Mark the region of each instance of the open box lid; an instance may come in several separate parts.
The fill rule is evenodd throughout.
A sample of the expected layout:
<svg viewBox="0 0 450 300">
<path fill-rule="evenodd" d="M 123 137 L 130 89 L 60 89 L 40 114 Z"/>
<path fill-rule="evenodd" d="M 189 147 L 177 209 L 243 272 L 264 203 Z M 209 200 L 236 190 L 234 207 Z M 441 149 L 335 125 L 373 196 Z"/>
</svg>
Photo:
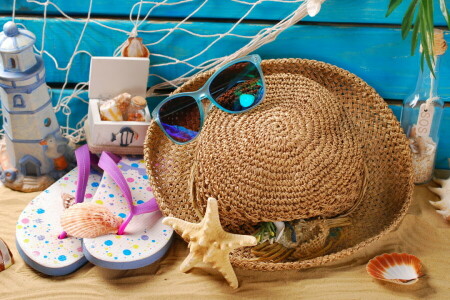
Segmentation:
<svg viewBox="0 0 450 300">
<path fill-rule="evenodd" d="M 106 99 L 114 97 L 122 93 L 126 92 L 134 96 L 141 96 L 145 98 L 149 73 L 149 58 L 121 57 L 92 57 L 91 59 L 89 85 L 89 99 Z"/>
</svg>

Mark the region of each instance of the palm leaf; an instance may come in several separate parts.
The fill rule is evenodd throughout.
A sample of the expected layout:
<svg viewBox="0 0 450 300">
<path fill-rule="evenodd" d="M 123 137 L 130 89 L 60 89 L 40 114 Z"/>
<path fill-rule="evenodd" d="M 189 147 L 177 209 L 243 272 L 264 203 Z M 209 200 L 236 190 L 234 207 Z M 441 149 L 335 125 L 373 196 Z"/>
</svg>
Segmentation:
<svg viewBox="0 0 450 300">
<path fill-rule="evenodd" d="M 402 27 L 402 37 L 404 40 L 407 36 L 411 28 L 412 22 L 414 18 L 414 14 L 419 0 L 412 0 L 406 12 L 404 18 L 403 16 L 402 24 L 401 29 Z"/>
<path fill-rule="evenodd" d="M 389 7 L 388 5 L 388 10 L 386 14 L 386 17 L 390 15 L 402 2 L 404 0 L 390 0 Z"/>
<path fill-rule="evenodd" d="M 447 23 L 448 28 L 450 29 L 450 16 L 448 11 L 447 8 L 445 0 L 440 0 L 440 9 Z"/>
</svg>

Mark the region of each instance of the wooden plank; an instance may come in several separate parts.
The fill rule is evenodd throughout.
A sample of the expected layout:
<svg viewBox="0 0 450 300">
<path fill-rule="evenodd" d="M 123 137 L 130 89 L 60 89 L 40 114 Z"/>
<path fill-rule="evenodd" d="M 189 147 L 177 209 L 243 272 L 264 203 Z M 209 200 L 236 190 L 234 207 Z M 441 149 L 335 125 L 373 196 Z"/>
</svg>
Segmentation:
<svg viewBox="0 0 450 300">
<path fill-rule="evenodd" d="M 327 0 L 324 4 L 321 12 L 314 18 L 306 18 L 305 21 L 323 22 L 366 23 L 377 23 L 399 24 L 410 1 L 405 1 L 389 18 L 385 19 L 388 1 L 372 0 Z M 226 1 L 216 1 L 210 0 L 193 16 L 199 18 L 240 19 L 250 6 L 230 0 Z M 247 20 L 278 20 L 283 18 L 298 7 L 299 3 L 285 3 L 266 1 L 256 7 L 248 16 Z M 140 2 L 136 0 L 94 0 L 92 8 L 93 16 L 113 16 L 128 17 L 134 4 Z M 196 10 L 203 1 L 187 1 L 182 4 L 175 5 L 159 6 L 151 13 L 151 17 L 166 18 L 184 18 Z M 69 15 L 86 15 L 89 7 L 90 0 L 69 1 L 65 0 L 52 0 L 56 5 Z M 25 0 L 17 0 L 16 14 L 26 15 L 31 14 L 43 14 L 43 6 L 33 3 L 29 3 Z M 0 1 L 0 14 L 11 14 L 13 1 Z M 435 4 L 435 25 L 446 25 L 440 13 L 437 0 Z M 60 16 L 60 12 L 52 5 L 48 5 L 48 14 Z M 149 4 L 143 4 L 142 10 L 144 16 L 153 5 Z M 138 11 L 138 5 L 133 9 L 135 16 Z M 168 3 L 181 2 L 178 0 L 168 1 Z M 258 0 L 249 0 L 245 2 L 253 3 Z"/>
<path fill-rule="evenodd" d="M 402 41 L 399 29 L 346 26 L 320 26 L 296 25 L 284 32 L 273 42 L 255 51 L 265 58 L 277 58 L 296 57 L 314 59 L 332 63 L 350 71 L 361 77 L 371 85 L 386 99 L 404 99 L 414 88 L 419 68 L 418 55 L 411 57 L 409 53 L 409 41 Z M 60 67 L 65 67 L 69 61 L 84 23 L 72 22 L 61 19 L 48 19 L 45 47 L 58 61 Z M 190 35 L 183 31 L 176 31 L 160 43 L 148 47 L 153 54 L 164 54 L 181 59 L 185 59 L 206 48 L 216 38 L 204 38 Z M 96 24 L 90 22 L 79 48 L 98 56 L 110 56 L 113 52 L 128 36 L 124 33 L 112 31 Z M 190 61 L 195 64 L 216 57 L 228 55 L 244 46 L 249 40 L 228 35 L 201 56 Z M 90 57 L 84 53 L 75 57 L 69 77 L 69 82 L 75 83 L 88 81 Z M 190 22 L 181 28 L 200 34 L 224 33 L 232 27 L 232 23 L 218 23 Z M 440 95 L 448 101 L 450 96 L 450 60 L 447 55 L 442 58 L 441 69 Z M 174 78 L 189 70 L 185 65 L 177 65 L 152 67 L 150 72 L 169 79 Z M 48 83 L 59 83 L 65 81 L 65 72 L 56 70 L 54 62 L 45 54 Z M 43 20 L 22 17 L 19 21 L 36 34 L 39 48 L 41 44 Z M 243 35 L 253 35 L 266 27 L 260 24 L 242 24 L 233 32 Z M 175 27 L 175 22 L 151 22 L 141 28 L 147 30 L 161 30 Z M 125 21 L 113 20 L 102 20 L 102 24 L 131 31 L 131 24 Z M 141 35 L 146 43 L 154 43 L 163 37 L 164 31 Z M 152 54 L 151 59 L 152 66 L 169 61 L 165 59 Z M 149 86 L 161 81 L 155 76 L 150 76 Z M 10 18 L 0 18 L 0 23 L 6 22 Z"/>
</svg>

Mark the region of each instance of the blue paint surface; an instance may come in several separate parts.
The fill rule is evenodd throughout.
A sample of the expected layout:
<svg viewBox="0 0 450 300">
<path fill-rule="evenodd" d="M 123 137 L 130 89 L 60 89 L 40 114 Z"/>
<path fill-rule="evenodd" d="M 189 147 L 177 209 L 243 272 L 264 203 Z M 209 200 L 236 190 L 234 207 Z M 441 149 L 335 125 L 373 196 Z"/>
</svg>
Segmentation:
<svg viewBox="0 0 450 300">
<path fill-rule="evenodd" d="M 337 65 L 354 73 L 369 83 L 386 99 L 401 101 L 414 89 L 416 78 L 419 71 L 419 56 L 410 57 L 410 40 L 403 41 L 398 26 L 410 1 L 404 1 L 389 18 L 385 18 L 388 1 L 370 0 L 361 1 L 347 0 L 327 0 L 323 5 L 321 12 L 314 18 L 307 18 L 299 25 L 293 26 L 279 35 L 275 41 L 257 50 L 263 59 L 274 58 L 296 57 L 320 60 Z M 209 1 L 195 16 L 203 21 L 188 22 L 181 27 L 199 34 L 224 33 L 229 30 L 249 6 L 232 1 Z M 47 37 L 46 50 L 53 54 L 59 62 L 68 62 L 77 42 L 76 38 L 67 38 L 67 32 L 71 32 L 73 37 L 78 37 L 83 29 L 83 23 L 59 18 L 60 15 L 51 4 L 48 8 Z M 239 25 L 234 29 L 233 33 L 243 35 L 253 35 L 273 24 L 263 21 L 280 19 L 298 7 L 299 3 L 278 3 L 267 1 L 253 10 L 246 20 L 260 20 Z M 174 33 L 162 43 L 150 47 L 150 53 L 162 53 L 182 59 L 189 57 L 207 46 L 215 38 L 200 38 L 180 32 Z M 87 28 L 84 39 L 80 45 L 80 50 L 85 50 L 99 56 L 111 56 L 113 50 L 127 38 L 126 33 L 112 32 L 92 22 Z M 128 19 L 129 12 L 136 0 L 96 0 L 93 9 L 93 16 L 102 24 L 130 31 L 132 26 Z M 163 22 L 150 21 L 142 25 L 141 30 L 162 30 L 174 27 L 182 19 L 200 5 L 196 0 L 175 6 L 159 7 L 152 12 L 152 17 L 162 17 L 168 20 Z M 217 57 L 228 55 L 245 45 L 249 40 L 235 37 L 228 37 L 212 47 L 203 56 L 189 61 L 195 64 Z M 449 108 L 445 108 L 437 160 L 437 168 L 448 168 L 447 158 L 450 154 L 450 117 Z M 72 70 L 69 75 L 69 83 L 76 83 L 88 80 L 90 56 L 82 54 L 75 57 Z M 441 69 L 440 94 L 446 102 L 450 102 L 450 59 L 448 54 L 441 59 Z M 65 13 L 85 15 L 90 0 L 67 1 L 63 0 L 53 0 Z M 56 70 L 54 63 L 48 56 L 44 55 L 44 59 L 49 85 L 56 84 L 60 86 L 65 77 L 65 72 Z M 33 15 L 42 16 L 43 6 L 21 0 L 17 0 L 17 15 L 22 16 Z M 43 21 L 39 18 L 17 18 L 17 22 L 23 23 L 27 28 L 36 34 L 37 45 L 41 45 Z M 170 79 L 179 76 L 188 70 L 182 65 L 174 67 L 153 67 L 151 73 Z M 73 127 L 87 112 L 87 104 L 81 101 L 71 103 L 72 115 L 69 126 Z M 164 36 L 165 32 L 140 35 L 146 43 L 154 43 Z M 11 15 L 12 1 L 0 1 L 0 14 Z M 54 105 L 58 98 L 70 95 L 72 90 L 54 90 L 52 100 Z M 445 24 L 435 0 L 435 24 L 441 26 Z M 151 56 L 152 65 L 168 62 L 159 56 Z M 156 97 L 149 100 L 149 109 L 154 108 L 161 99 Z M 155 76 L 150 76 L 148 85 L 151 86 L 161 81 Z M 402 107 L 391 106 L 398 118 Z M 61 111 L 56 115 L 62 124 L 65 117 Z M 146 12 L 151 5 L 144 3 L 142 9 Z M 12 18 L 2 17 L 0 23 L 4 23 Z M 79 96 L 87 100 L 87 92 Z M 222 22 L 215 22 L 215 18 L 221 18 Z M 325 26 L 320 22 L 331 22 Z M 115 15 L 114 19 L 107 18 Z"/>
</svg>

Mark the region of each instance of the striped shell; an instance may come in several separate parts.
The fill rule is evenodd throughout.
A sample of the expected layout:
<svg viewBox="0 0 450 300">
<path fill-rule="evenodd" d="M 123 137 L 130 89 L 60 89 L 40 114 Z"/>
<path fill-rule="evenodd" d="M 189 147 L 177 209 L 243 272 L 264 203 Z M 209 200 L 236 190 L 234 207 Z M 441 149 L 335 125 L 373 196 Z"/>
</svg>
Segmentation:
<svg viewBox="0 0 450 300">
<path fill-rule="evenodd" d="M 384 254 L 376 257 L 370 260 L 366 267 L 367 271 L 372 277 L 377 279 L 405 285 L 416 283 L 420 277 L 425 276 L 422 272 L 422 265 L 420 260 L 416 256 L 404 253 L 393 253 L 391 254 Z"/>
<path fill-rule="evenodd" d="M 80 238 L 92 238 L 112 233 L 116 233 L 123 221 L 120 217 L 116 217 L 113 213 L 106 208 L 100 205 L 91 203 L 79 203 L 70 207 L 63 212 L 61 216 L 61 225 L 64 231 L 66 231 L 68 235 Z"/>
<path fill-rule="evenodd" d="M 6 269 L 12 265 L 14 263 L 12 254 L 5 242 L 0 238 L 0 271 L 2 271 Z"/>
</svg>

